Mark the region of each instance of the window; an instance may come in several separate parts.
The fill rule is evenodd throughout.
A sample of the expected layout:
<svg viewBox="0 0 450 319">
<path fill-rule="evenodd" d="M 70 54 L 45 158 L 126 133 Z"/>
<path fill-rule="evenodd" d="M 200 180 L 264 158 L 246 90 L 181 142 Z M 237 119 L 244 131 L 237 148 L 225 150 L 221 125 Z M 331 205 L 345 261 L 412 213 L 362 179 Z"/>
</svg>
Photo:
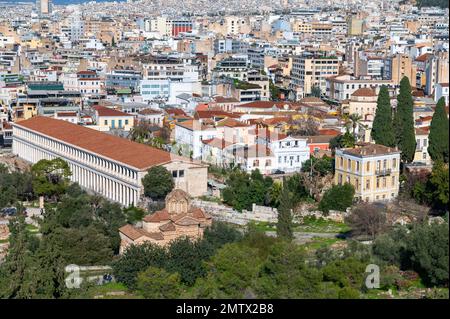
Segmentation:
<svg viewBox="0 0 450 319">
<path fill-rule="evenodd" d="M 108 120 L 104 120 L 104 125 L 108 125 Z"/>
<path fill-rule="evenodd" d="M 184 176 L 184 170 L 179 170 L 178 172 L 178 176 L 179 178 L 183 178 Z"/>
<path fill-rule="evenodd" d="M 426 159 L 427 158 L 427 154 L 425 151 L 423 154 L 423 159 Z"/>
<path fill-rule="evenodd" d="M 383 177 L 383 184 L 382 182 L 383 188 L 385 188 L 387 184 L 386 181 L 386 177 Z"/>
<path fill-rule="evenodd" d="M 394 157 L 393 161 L 392 165 L 393 163 L 393 168 L 396 168 L 397 164 L 397 162 L 395 158 Z"/>
<path fill-rule="evenodd" d="M 396 181 L 396 177 L 394 176 L 392 176 L 392 186 L 395 186 Z"/>
<path fill-rule="evenodd" d="M 370 171 L 370 162 L 367 162 L 366 166 L 366 170 L 369 171 Z"/>
<path fill-rule="evenodd" d="M 111 127 L 114 128 L 115 128 L 115 120 L 111 120 Z"/>
<path fill-rule="evenodd" d="M 356 170 L 358 173 L 360 169 L 360 165 L 359 161 L 356 161 Z"/>
<path fill-rule="evenodd" d="M 343 165 L 343 159 L 344 158 L 340 157 L 340 166 L 342 169 Z"/>
<path fill-rule="evenodd" d="M 366 190 L 370 190 L 370 180 L 368 180 L 370 179 L 366 180 Z"/>
<path fill-rule="evenodd" d="M 253 163 L 253 167 L 259 167 L 259 160 L 254 160 Z"/>
<path fill-rule="evenodd" d="M 280 155 L 278 158 L 278 163 L 281 163 L 282 162 L 282 158 Z"/>
<path fill-rule="evenodd" d="M 342 185 L 342 174 L 339 174 L 338 177 L 338 184 L 341 185 Z"/>
<path fill-rule="evenodd" d="M 385 160 L 387 159 L 383 160 L 383 169 L 386 169 L 387 167 L 387 160 Z"/>
<path fill-rule="evenodd" d="M 175 170 L 176 171 L 172 171 L 172 177 L 176 178 L 177 176 L 177 171 Z"/>
<path fill-rule="evenodd" d="M 129 120 L 125 120 L 125 125 L 128 125 L 129 124 Z"/>
<path fill-rule="evenodd" d="M 349 158 L 347 161 L 347 170 L 350 170 L 351 168 L 351 161 Z"/>
<path fill-rule="evenodd" d="M 377 188 L 381 187 L 378 185 L 380 185 L 380 181 L 378 177 L 376 180 L 376 188 Z"/>
</svg>

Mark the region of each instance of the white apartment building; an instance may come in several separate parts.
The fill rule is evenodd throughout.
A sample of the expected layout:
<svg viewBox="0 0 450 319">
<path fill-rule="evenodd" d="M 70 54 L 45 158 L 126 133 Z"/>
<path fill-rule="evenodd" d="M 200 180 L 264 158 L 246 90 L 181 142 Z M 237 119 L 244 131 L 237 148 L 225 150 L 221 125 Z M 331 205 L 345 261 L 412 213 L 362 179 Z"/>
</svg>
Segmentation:
<svg viewBox="0 0 450 319">
<path fill-rule="evenodd" d="M 378 94 L 380 88 L 383 84 L 389 88 L 393 88 L 394 84 L 392 80 L 380 80 L 362 79 L 358 79 L 349 75 L 343 75 L 338 77 L 326 78 L 326 96 L 330 99 L 339 102 L 350 99 L 352 94 L 357 90 L 363 88 L 370 88 L 375 89 L 376 94 Z"/>
<path fill-rule="evenodd" d="M 153 56 L 144 59 L 142 62 L 144 70 L 144 76 L 140 83 L 140 91 L 144 102 L 155 100 L 165 100 L 172 104 L 176 103 L 176 96 L 183 93 L 190 94 L 201 94 L 201 84 L 198 65 L 194 64 L 193 59 L 189 58 L 162 56 Z"/>
<path fill-rule="evenodd" d="M 289 136 L 280 139 L 276 140 L 270 142 L 269 146 L 274 156 L 275 160 L 272 164 L 272 168 L 276 170 L 280 170 L 287 173 L 298 172 L 301 170 L 302 166 L 305 161 L 309 160 L 310 156 L 310 149 L 307 143 L 307 138 L 300 138 Z"/>
<path fill-rule="evenodd" d="M 180 122 L 176 123 L 175 130 L 175 142 L 177 143 L 178 147 L 182 147 L 184 153 L 192 152 L 192 159 L 202 159 L 203 140 L 207 140 L 212 139 L 216 137 L 218 133 L 215 127 L 209 126 L 202 124 L 197 120 L 187 120 L 189 121 Z"/>
</svg>

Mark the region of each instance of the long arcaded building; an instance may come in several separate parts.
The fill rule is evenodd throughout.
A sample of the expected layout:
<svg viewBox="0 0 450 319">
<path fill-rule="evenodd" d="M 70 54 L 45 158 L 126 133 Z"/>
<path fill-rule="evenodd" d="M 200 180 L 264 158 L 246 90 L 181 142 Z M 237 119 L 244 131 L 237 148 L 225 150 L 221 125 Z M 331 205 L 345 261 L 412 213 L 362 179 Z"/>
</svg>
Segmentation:
<svg viewBox="0 0 450 319">
<path fill-rule="evenodd" d="M 30 162 L 35 163 L 42 159 L 48 159 L 61 158 L 68 162 L 72 173 L 71 180 L 78 183 L 83 187 L 98 193 L 107 198 L 127 206 L 138 203 L 143 193 L 143 188 L 141 180 L 150 167 L 161 165 L 171 171 L 177 188 L 181 188 L 192 196 L 201 196 L 207 191 L 207 166 L 183 158 L 161 150 L 64 121 L 46 117 L 39 116 L 13 124 L 13 153 Z"/>
</svg>

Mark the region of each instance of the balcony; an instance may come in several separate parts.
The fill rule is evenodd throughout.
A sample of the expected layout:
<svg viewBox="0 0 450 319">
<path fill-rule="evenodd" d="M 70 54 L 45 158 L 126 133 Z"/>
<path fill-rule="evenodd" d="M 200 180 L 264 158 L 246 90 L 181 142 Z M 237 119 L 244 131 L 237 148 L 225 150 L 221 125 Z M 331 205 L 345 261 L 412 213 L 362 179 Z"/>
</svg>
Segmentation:
<svg viewBox="0 0 450 319">
<path fill-rule="evenodd" d="M 375 175 L 378 176 L 389 176 L 391 173 L 391 169 L 378 169 L 375 171 Z"/>
</svg>

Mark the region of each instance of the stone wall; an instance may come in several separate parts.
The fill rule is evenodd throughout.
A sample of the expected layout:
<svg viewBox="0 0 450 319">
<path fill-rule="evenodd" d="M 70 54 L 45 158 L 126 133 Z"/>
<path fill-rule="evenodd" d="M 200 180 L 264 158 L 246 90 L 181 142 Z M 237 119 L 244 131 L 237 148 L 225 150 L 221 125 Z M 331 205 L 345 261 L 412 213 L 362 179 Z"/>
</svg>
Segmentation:
<svg viewBox="0 0 450 319">
<path fill-rule="evenodd" d="M 205 201 L 194 199 L 192 203 L 193 206 L 198 207 L 202 209 L 213 217 L 213 219 L 227 222 L 240 225 L 245 225 L 251 221 L 255 221 L 275 223 L 277 222 L 277 211 L 275 208 L 260 206 L 254 204 L 251 211 L 244 210 L 241 212 L 237 211 L 232 208 L 218 203 Z"/>
<path fill-rule="evenodd" d="M 246 225 L 249 221 L 262 222 L 277 223 L 278 212 L 276 208 L 261 206 L 253 204 L 252 211 L 243 210 L 242 212 L 237 211 L 230 207 L 218 203 L 199 200 L 200 199 L 194 199 L 191 205 L 201 208 L 213 217 L 214 219 L 240 225 Z M 326 217 L 321 211 L 314 210 L 310 210 L 304 207 L 303 207 L 295 211 L 293 218 L 294 222 L 302 222 L 303 218 L 307 216 L 313 216 L 317 218 L 322 218 L 337 222 L 344 222 L 344 218 L 350 213 L 348 212 L 330 211 Z"/>
</svg>

